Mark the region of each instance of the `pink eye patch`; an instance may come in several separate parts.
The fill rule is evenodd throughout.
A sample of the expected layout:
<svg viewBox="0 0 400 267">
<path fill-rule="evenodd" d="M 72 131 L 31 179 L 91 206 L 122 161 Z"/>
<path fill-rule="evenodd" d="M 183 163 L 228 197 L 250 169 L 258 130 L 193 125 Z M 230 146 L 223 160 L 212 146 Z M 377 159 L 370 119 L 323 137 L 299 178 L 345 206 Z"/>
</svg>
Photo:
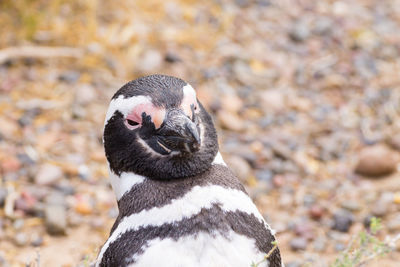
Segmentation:
<svg viewBox="0 0 400 267">
<path fill-rule="evenodd" d="M 125 124 L 127 128 L 132 130 L 138 128 L 142 125 L 142 115 L 145 111 L 146 115 L 150 115 L 154 124 L 156 128 L 159 128 L 163 121 L 165 116 L 165 109 L 156 107 L 153 104 L 149 103 L 143 103 L 135 106 L 132 110 L 126 117 Z"/>
</svg>

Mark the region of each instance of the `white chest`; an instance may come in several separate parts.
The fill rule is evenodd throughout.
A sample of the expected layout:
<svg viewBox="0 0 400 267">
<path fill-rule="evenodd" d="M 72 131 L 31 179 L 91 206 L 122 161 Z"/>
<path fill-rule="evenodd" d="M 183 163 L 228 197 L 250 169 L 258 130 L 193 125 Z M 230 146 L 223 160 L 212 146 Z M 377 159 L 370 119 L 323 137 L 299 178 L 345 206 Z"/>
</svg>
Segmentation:
<svg viewBox="0 0 400 267">
<path fill-rule="evenodd" d="M 220 235 L 212 236 L 206 233 L 201 233 L 194 236 L 186 236 L 176 240 L 169 238 L 161 240 L 157 239 L 152 240 L 144 253 L 139 256 L 135 257 L 136 262 L 129 266 L 142 266 L 151 267 L 159 266 L 162 261 L 162 266 L 169 267 L 184 267 L 188 266 L 195 267 L 241 267 L 245 266 L 250 267 L 252 263 L 258 262 L 262 260 L 265 255 L 256 249 L 254 241 L 244 236 L 235 233 L 231 231 L 226 238 Z M 264 267 L 269 266 L 266 262 L 257 266 Z"/>
</svg>

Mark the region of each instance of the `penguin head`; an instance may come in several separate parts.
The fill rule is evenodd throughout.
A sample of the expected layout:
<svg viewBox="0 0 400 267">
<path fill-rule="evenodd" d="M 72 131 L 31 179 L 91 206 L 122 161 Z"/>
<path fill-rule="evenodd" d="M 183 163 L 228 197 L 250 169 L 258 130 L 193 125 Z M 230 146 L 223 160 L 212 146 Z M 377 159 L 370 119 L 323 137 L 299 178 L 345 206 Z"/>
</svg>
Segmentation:
<svg viewBox="0 0 400 267">
<path fill-rule="evenodd" d="M 131 172 L 155 179 L 171 179 L 192 176 L 203 172 L 209 168 L 218 150 L 217 134 L 211 118 L 196 97 L 196 92 L 189 84 L 178 78 L 162 75 L 150 75 L 132 81 L 126 84 L 117 91 L 111 101 L 106 115 L 103 139 L 106 155 L 111 171 L 118 175 L 124 172 Z"/>
</svg>

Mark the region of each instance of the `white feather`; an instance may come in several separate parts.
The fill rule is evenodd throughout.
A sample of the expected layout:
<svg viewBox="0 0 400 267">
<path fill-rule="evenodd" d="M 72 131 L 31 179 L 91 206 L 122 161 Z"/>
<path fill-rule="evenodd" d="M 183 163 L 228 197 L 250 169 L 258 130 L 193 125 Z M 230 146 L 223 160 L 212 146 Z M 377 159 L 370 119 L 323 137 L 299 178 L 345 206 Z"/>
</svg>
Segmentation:
<svg viewBox="0 0 400 267">
<path fill-rule="evenodd" d="M 189 218 L 199 213 L 204 208 L 211 208 L 213 204 L 220 204 L 221 209 L 225 211 L 239 211 L 256 216 L 259 220 L 264 222 L 265 227 L 270 228 L 263 218 L 250 198 L 242 191 L 234 189 L 230 189 L 215 185 L 208 186 L 195 186 L 181 198 L 173 200 L 170 204 L 160 207 L 155 207 L 123 218 L 115 230 L 103 246 L 99 254 L 98 260 L 100 261 L 104 253 L 110 244 L 118 239 L 120 235 L 130 230 L 136 230 L 142 226 L 160 226 L 166 223 L 171 223 L 179 221 L 185 218 Z"/>
<path fill-rule="evenodd" d="M 220 235 L 212 236 L 206 233 L 200 233 L 196 235 L 185 236 L 175 240 L 169 238 L 163 239 L 157 238 L 150 241 L 143 254 L 133 256 L 136 262 L 129 266 L 134 267 L 144 266 L 147 267 L 154 267 L 158 266 L 169 267 L 187 266 L 194 267 L 234 267 L 251 266 L 251 264 L 261 261 L 265 255 L 258 250 L 255 244 L 254 240 L 250 239 L 245 236 L 237 234 L 232 231 L 228 233 L 228 239 Z M 264 267 L 270 265 L 267 261 L 257 266 Z"/>
<path fill-rule="evenodd" d="M 116 111 L 117 111 L 121 112 L 125 118 L 131 110 L 132 111 L 134 107 L 140 104 L 151 103 L 151 98 L 148 96 L 142 96 L 144 95 L 130 97 L 126 98 L 125 99 L 123 95 L 119 95 L 118 98 L 111 100 L 109 107 L 107 111 L 105 121 L 105 125 L 108 123 L 109 119 L 113 116 Z"/>
<path fill-rule="evenodd" d="M 193 87 L 189 84 L 188 84 L 183 87 L 183 91 L 184 97 L 190 96 L 194 97 L 195 100 L 196 98 L 196 92 Z"/>
<path fill-rule="evenodd" d="M 129 192 L 131 188 L 135 185 L 143 182 L 146 178 L 146 177 L 129 172 L 124 172 L 119 176 L 110 170 L 109 172 L 110 174 L 110 182 L 116 196 L 117 200 L 120 200 L 125 193 Z"/>
<path fill-rule="evenodd" d="M 212 163 L 214 166 L 214 164 L 218 164 L 222 165 L 227 166 L 222 157 L 221 153 L 219 152 L 218 152 L 214 159 Z"/>
</svg>

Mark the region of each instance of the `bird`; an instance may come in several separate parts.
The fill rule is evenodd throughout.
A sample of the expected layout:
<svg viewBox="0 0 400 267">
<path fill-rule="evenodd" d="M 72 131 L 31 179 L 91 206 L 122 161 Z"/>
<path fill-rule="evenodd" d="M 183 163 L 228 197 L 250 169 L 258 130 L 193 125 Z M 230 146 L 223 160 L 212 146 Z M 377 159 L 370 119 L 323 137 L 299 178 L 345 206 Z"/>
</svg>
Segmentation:
<svg viewBox="0 0 400 267">
<path fill-rule="evenodd" d="M 179 78 L 154 73 L 129 82 L 121 87 L 113 96 L 107 111 L 104 126 L 103 142 L 110 175 L 110 182 L 116 196 L 119 213 L 112 227 L 108 238 L 98 254 L 95 266 L 152 266 L 183 267 L 264 266 L 275 267 L 282 266 L 281 255 L 274 236 L 275 231 L 268 225 L 238 179 L 225 163 L 219 151 L 217 132 L 210 115 L 197 98 L 196 92 L 190 84 Z"/>
</svg>

